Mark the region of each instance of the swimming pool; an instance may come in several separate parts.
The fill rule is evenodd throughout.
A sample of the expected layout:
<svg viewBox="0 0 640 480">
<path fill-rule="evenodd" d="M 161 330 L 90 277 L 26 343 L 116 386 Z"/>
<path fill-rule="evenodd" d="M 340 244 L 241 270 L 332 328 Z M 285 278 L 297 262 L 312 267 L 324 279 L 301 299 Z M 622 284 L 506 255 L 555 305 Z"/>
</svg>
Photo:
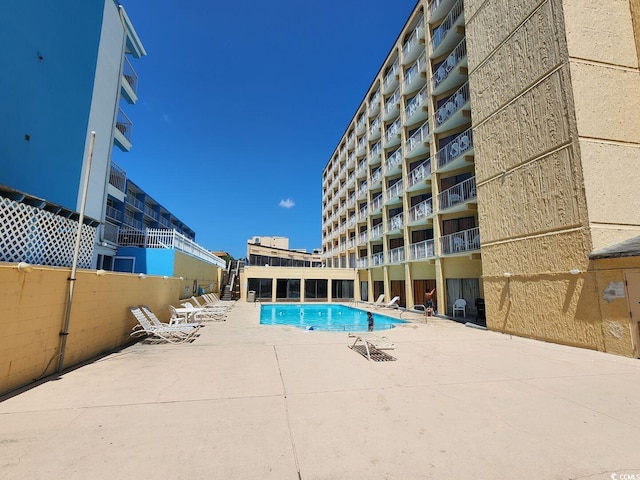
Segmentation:
<svg viewBox="0 0 640 480">
<path fill-rule="evenodd" d="M 341 305 L 327 304 L 270 304 L 261 306 L 260 325 L 287 325 L 309 330 L 336 331 L 366 331 L 368 327 L 366 311 Z M 402 324 L 406 322 L 379 313 L 375 310 L 371 310 L 374 316 L 374 330 L 381 330 L 393 328 L 396 324 Z"/>
</svg>

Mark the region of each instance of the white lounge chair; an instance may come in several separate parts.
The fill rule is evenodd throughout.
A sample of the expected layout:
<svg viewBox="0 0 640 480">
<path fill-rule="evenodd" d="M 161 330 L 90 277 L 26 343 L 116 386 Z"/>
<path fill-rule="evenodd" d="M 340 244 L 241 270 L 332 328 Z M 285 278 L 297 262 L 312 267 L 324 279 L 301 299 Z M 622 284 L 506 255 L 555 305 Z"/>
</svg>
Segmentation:
<svg viewBox="0 0 640 480">
<path fill-rule="evenodd" d="M 400 298 L 399 296 L 395 296 L 391 301 L 384 305 L 385 308 L 398 308 L 397 302 L 401 299 Z"/>
<path fill-rule="evenodd" d="M 230 306 L 225 305 L 221 302 L 216 302 L 212 303 L 208 302 L 203 296 L 203 302 L 200 302 L 195 296 L 192 296 L 191 299 L 195 305 L 199 308 L 203 308 L 207 311 L 221 312 L 226 313 L 230 307 Z"/>
<path fill-rule="evenodd" d="M 190 325 L 175 326 L 164 324 L 157 326 L 151 323 L 150 319 L 145 315 L 140 307 L 130 307 L 130 310 L 138 322 L 138 325 L 133 330 L 130 335 L 132 337 L 146 336 L 166 341 L 173 344 L 189 342 L 197 336 L 200 326 Z"/>
<path fill-rule="evenodd" d="M 193 313 L 187 311 L 184 312 L 187 322 L 191 317 L 198 321 L 217 320 L 225 320 L 227 309 L 217 309 L 202 307 L 196 307 L 188 301 L 183 303 L 182 304 L 184 309 L 193 311 Z M 170 306 L 173 315 L 181 315 L 174 307 Z"/>
<path fill-rule="evenodd" d="M 139 307 L 142 312 L 149 320 L 153 326 L 158 327 L 177 327 L 174 329 L 181 331 L 183 330 L 188 331 L 192 328 L 205 326 L 201 323 L 197 322 L 182 322 L 178 324 L 172 323 L 167 324 L 160 321 L 157 317 L 148 307 L 144 305 L 140 305 Z"/>
<path fill-rule="evenodd" d="M 367 357 L 370 362 L 371 359 L 371 353 L 381 352 L 385 350 L 395 350 L 395 346 L 387 337 L 383 337 L 370 333 L 349 333 L 347 337 L 355 339 L 353 344 L 347 345 L 353 350 L 360 342 L 365 348 Z"/>
</svg>

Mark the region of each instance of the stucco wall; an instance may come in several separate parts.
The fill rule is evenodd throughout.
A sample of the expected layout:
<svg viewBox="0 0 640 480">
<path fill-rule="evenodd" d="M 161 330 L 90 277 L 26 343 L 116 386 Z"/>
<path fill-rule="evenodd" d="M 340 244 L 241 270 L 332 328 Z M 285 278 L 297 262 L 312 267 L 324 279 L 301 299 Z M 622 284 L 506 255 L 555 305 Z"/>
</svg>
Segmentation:
<svg viewBox="0 0 640 480">
<path fill-rule="evenodd" d="M 175 251 L 175 259 L 173 277 L 182 277 L 180 298 L 187 298 L 197 293 L 199 288 L 201 288 L 208 293 L 212 292 L 218 295 L 220 294 L 223 272 L 220 268 L 179 251 Z M 194 281 L 197 286 L 196 291 L 193 291 Z"/>
<path fill-rule="evenodd" d="M 3 314 L 0 319 L 0 394 L 27 384 L 39 377 L 54 372 L 58 361 L 60 333 L 63 328 L 68 291 L 69 269 L 46 267 L 34 267 L 30 273 L 19 272 L 13 264 L 2 263 L 0 267 L 0 302 Z M 181 283 L 175 278 L 151 277 L 141 278 L 136 275 L 108 272 L 103 276 L 97 276 L 95 271 L 79 270 L 77 274 L 64 363 L 65 368 L 118 348 L 130 342 L 130 333 L 135 321 L 128 310 L 129 305 L 147 304 L 161 320 L 167 321 L 169 317 L 168 304 L 177 304 Z"/>
</svg>

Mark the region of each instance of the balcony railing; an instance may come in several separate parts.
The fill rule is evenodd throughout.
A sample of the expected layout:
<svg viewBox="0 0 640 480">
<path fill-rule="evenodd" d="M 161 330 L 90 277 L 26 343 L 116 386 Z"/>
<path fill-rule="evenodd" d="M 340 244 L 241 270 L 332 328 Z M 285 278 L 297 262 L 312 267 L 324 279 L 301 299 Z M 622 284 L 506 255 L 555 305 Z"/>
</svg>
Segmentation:
<svg viewBox="0 0 640 480">
<path fill-rule="evenodd" d="M 381 94 L 379 89 L 373 95 L 370 101 L 369 102 L 369 111 L 368 116 L 370 117 L 374 115 L 379 111 L 379 106 L 380 98 Z"/>
<path fill-rule="evenodd" d="M 144 229 L 144 225 L 142 221 L 137 220 L 129 215 L 125 214 L 123 218 L 123 226 L 131 227 L 132 229 L 136 229 L 140 230 Z"/>
<path fill-rule="evenodd" d="M 353 227 L 356 223 L 356 215 L 354 214 L 348 218 L 347 224 L 349 228 Z"/>
<path fill-rule="evenodd" d="M 389 201 L 398 197 L 402 195 L 403 189 L 403 182 L 404 181 L 400 180 L 390 187 L 385 191 L 385 195 L 386 201 Z"/>
<path fill-rule="evenodd" d="M 349 167 L 353 166 L 355 163 L 355 153 L 353 152 L 351 152 L 348 157 L 347 164 L 346 166 Z M 340 173 L 342 174 L 346 169 L 344 166 L 342 169 L 341 167 Z"/>
<path fill-rule="evenodd" d="M 398 61 L 396 60 L 390 69 L 386 74 L 383 81 L 383 88 L 386 90 L 390 88 L 393 83 L 397 80 L 397 78 L 399 67 Z"/>
<path fill-rule="evenodd" d="M 353 148 L 355 144 L 355 135 L 353 131 L 348 135 L 347 144 L 348 148 Z"/>
<path fill-rule="evenodd" d="M 384 253 L 382 252 L 377 252 L 379 253 L 372 254 L 371 257 L 371 266 L 382 266 L 384 262 Z"/>
<path fill-rule="evenodd" d="M 403 57 L 408 56 L 412 49 L 419 44 L 420 38 L 424 38 L 424 33 L 423 16 L 418 21 L 418 25 L 414 29 L 412 33 L 402 47 Z"/>
<path fill-rule="evenodd" d="M 137 93 L 138 76 L 133 68 L 126 55 L 125 54 L 123 65 L 123 75 L 125 79 L 130 86 L 134 93 Z"/>
<path fill-rule="evenodd" d="M 407 103 L 405 110 L 405 122 L 415 113 L 418 108 L 425 104 L 428 97 L 427 84 Z"/>
<path fill-rule="evenodd" d="M 367 242 L 368 240 L 368 233 L 367 231 L 363 231 L 365 232 L 361 232 L 357 237 L 357 240 L 358 244 L 363 244 Z"/>
<path fill-rule="evenodd" d="M 385 137 L 385 141 L 388 143 L 392 140 L 394 136 L 399 134 L 400 126 L 400 118 L 397 118 L 386 130 Z"/>
<path fill-rule="evenodd" d="M 123 214 L 122 212 L 111 206 L 107 205 L 106 208 L 106 217 L 118 222 L 122 222 Z"/>
<path fill-rule="evenodd" d="M 377 116 L 370 125 L 369 131 L 369 135 L 370 137 L 377 136 L 376 133 L 379 134 L 380 130 L 381 122 L 380 116 Z"/>
<path fill-rule="evenodd" d="M 369 235 L 370 240 L 374 240 L 379 238 L 382 237 L 383 233 L 383 224 L 379 223 L 370 230 Z"/>
<path fill-rule="evenodd" d="M 401 163 L 403 157 L 402 156 L 402 152 L 401 148 L 396 149 L 394 153 L 390 155 L 387 159 L 385 163 L 385 170 L 386 172 L 390 172 L 394 167 Z"/>
<path fill-rule="evenodd" d="M 435 51 L 445 37 L 448 32 L 455 23 L 458 17 L 462 14 L 464 9 L 463 4 L 463 0 L 458 0 L 440 26 L 439 26 L 433 31 L 432 38 L 432 52 Z"/>
<path fill-rule="evenodd" d="M 351 172 L 353 173 L 349 174 L 347 181 L 347 185 L 352 185 L 355 181 L 355 172 Z"/>
<path fill-rule="evenodd" d="M 441 125 L 458 111 L 468 102 L 470 97 L 469 92 L 469 83 L 467 82 L 444 102 L 441 107 L 437 111 L 435 117 L 436 127 Z"/>
<path fill-rule="evenodd" d="M 361 132 L 364 131 L 365 126 L 366 122 L 366 117 L 363 113 L 357 121 L 357 127 L 356 125 L 357 130 Z"/>
<path fill-rule="evenodd" d="M 417 131 L 413 133 L 407 141 L 405 146 L 408 154 L 412 152 L 418 145 L 430 142 L 429 141 L 430 129 L 428 119 Z"/>
<path fill-rule="evenodd" d="M 458 184 L 454 185 L 453 187 L 449 188 L 438 194 L 438 205 L 440 210 L 450 207 L 476 197 L 476 188 L 475 177 L 471 177 Z"/>
<path fill-rule="evenodd" d="M 417 76 L 426 69 L 427 60 L 426 56 L 426 52 L 423 52 L 416 61 L 410 68 L 405 71 L 404 82 L 404 87 L 406 91 L 409 87 Z"/>
<path fill-rule="evenodd" d="M 142 212 L 144 211 L 145 206 L 144 202 L 138 199 L 132 195 L 127 195 L 125 200 L 127 204 L 134 206 L 137 209 Z"/>
<path fill-rule="evenodd" d="M 357 264 L 356 262 L 357 268 L 364 269 L 368 268 L 368 258 L 364 257 L 365 258 L 361 258 L 357 259 Z"/>
<path fill-rule="evenodd" d="M 403 262 L 405 259 L 405 247 L 403 246 L 392 249 L 387 252 L 388 263 L 393 264 Z"/>
<path fill-rule="evenodd" d="M 393 110 L 398 108 L 398 104 L 400 97 L 400 93 L 398 87 L 391 96 L 387 99 L 386 99 L 384 108 L 385 116 L 389 115 Z"/>
<path fill-rule="evenodd" d="M 122 192 L 126 192 L 126 172 L 114 162 L 111 162 L 110 174 L 109 179 L 109 183 L 120 191 Z"/>
<path fill-rule="evenodd" d="M 159 213 L 151 208 L 151 207 L 145 205 L 144 212 L 146 215 L 156 220 L 158 220 L 159 216 Z"/>
<path fill-rule="evenodd" d="M 408 217 L 409 215 L 409 222 L 414 222 L 422 220 L 426 218 L 433 213 L 432 203 L 432 199 L 430 198 L 417 204 L 409 210 Z"/>
<path fill-rule="evenodd" d="M 399 213 L 401 214 L 396 215 L 388 220 L 387 223 L 387 232 L 390 232 L 402 229 L 404 224 L 404 217 L 403 213 Z"/>
<path fill-rule="evenodd" d="M 367 163 L 366 160 L 362 160 L 358 165 L 357 172 L 357 174 L 359 174 L 365 171 L 367 167 Z"/>
<path fill-rule="evenodd" d="M 369 209 L 371 213 L 378 211 L 382 207 L 383 203 L 383 198 L 382 194 L 380 194 L 370 202 L 370 204 Z"/>
<path fill-rule="evenodd" d="M 226 268 L 226 262 L 175 230 L 157 229 L 152 229 L 146 228 L 137 230 L 127 229 L 121 229 L 120 231 L 118 243 L 123 246 L 135 246 L 147 248 L 172 249 L 177 250 L 195 257 L 222 268 Z"/>
<path fill-rule="evenodd" d="M 119 226 L 116 225 L 107 221 L 105 221 L 103 228 L 103 232 L 102 239 L 110 242 L 117 245 L 118 239 Z"/>
<path fill-rule="evenodd" d="M 380 155 L 382 150 L 381 143 L 379 140 L 371 149 L 370 154 L 370 156 L 372 160 L 376 158 Z"/>
<path fill-rule="evenodd" d="M 167 227 L 165 228 L 169 228 L 171 227 L 171 223 L 170 220 L 164 217 L 160 216 L 159 221 L 160 226 Z"/>
<path fill-rule="evenodd" d="M 366 143 L 366 138 L 367 137 L 363 136 L 358 140 L 357 147 L 358 154 L 359 153 L 361 153 L 365 151 Z"/>
<path fill-rule="evenodd" d="M 410 245 L 410 259 L 413 260 L 432 258 L 435 256 L 434 247 L 434 242 L 431 238 L 431 240 L 426 240 L 416 243 Z"/>
<path fill-rule="evenodd" d="M 424 161 L 410 172 L 407 177 L 407 189 L 418 183 L 426 179 L 432 173 L 431 166 L 431 159 L 429 158 Z"/>
<path fill-rule="evenodd" d="M 438 168 L 441 168 L 460 156 L 470 149 L 473 145 L 473 140 L 472 129 L 469 128 L 458 136 L 453 140 L 438 151 L 436 154 Z"/>
<path fill-rule="evenodd" d="M 440 239 L 441 252 L 443 255 L 459 253 L 469 251 L 480 250 L 480 241 L 479 230 L 478 227 L 443 236 Z"/>
<path fill-rule="evenodd" d="M 368 191 L 368 186 L 366 181 L 364 181 L 360 186 L 358 190 L 358 197 L 360 197 L 366 195 Z"/>
<path fill-rule="evenodd" d="M 359 210 L 358 215 L 358 219 L 363 220 L 367 218 L 368 212 L 368 205 L 366 204 Z"/>
<path fill-rule="evenodd" d="M 432 84 L 432 89 L 436 89 L 447 77 L 449 74 L 462 59 L 466 57 L 467 53 L 466 46 L 466 38 L 462 38 L 464 39 L 457 45 L 453 51 L 445 60 L 434 73 L 431 80 Z"/>
<path fill-rule="evenodd" d="M 133 124 L 120 107 L 118 110 L 118 114 L 116 122 L 116 128 L 130 143 L 132 134 L 132 128 Z"/>
<path fill-rule="evenodd" d="M 382 175 L 382 168 L 378 167 L 372 174 L 369 180 L 369 185 L 370 185 L 372 189 L 374 185 L 381 179 Z"/>
</svg>

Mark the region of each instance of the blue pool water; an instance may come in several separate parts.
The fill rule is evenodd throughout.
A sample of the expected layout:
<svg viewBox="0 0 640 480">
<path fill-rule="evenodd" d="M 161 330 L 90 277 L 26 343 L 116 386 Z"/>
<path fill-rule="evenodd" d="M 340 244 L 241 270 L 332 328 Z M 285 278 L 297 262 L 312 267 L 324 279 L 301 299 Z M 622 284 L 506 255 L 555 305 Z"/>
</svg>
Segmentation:
<svg viewBox="0 0 640 480">
<path fill-rule="evenodd" d="M 261 305 L 260 323 L 264 325 L 288 325 L 310 330 L 335 331 L 367 331 L 368 325 L 366 311 L 341 305 L 325 304 L 297 304 L 293 305 L 277 304 Z M 379 313 L 375 310 L 371 310 L 374 316 L 374 330 L 383 330 L 393 328 L 395 325 L 405 323 L 404 321 L 389 317 Z"/>
</svg>

